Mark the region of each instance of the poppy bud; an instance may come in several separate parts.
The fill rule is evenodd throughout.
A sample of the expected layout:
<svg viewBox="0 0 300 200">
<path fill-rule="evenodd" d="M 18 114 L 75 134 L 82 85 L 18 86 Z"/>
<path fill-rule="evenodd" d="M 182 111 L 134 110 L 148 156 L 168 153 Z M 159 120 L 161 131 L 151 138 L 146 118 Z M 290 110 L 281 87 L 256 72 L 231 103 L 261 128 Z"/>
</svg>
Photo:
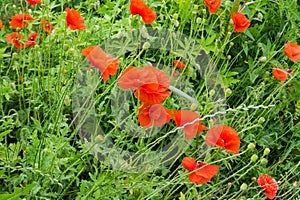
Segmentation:
<svg viewBox="0 0 300 200">
<path fill-rule="evenodd" d="M 225 96 L 228 97 L 232 94 L 232 90 L 230 88 L 226 88 L 225 91 Z"/>
<path fill-rule="evenodd" d="M 245 183 L 244 183 L 240 186 L 240 190 L 244 191 L 247 190 L 248 185 Z"/>
<path fill-rule="evenodd" d="M 258 13 L 258 16 L 257 16 L 259 20 L 263 20 L 263 14 L 262 13 Z"/>
<path fill-rule="evenodd" d="M 252 161 L 250 162 L 256 162 L 258 158 L 259 157 L 255 154 L 252 155 L 250 160 Z"/>
<path fill-rule="evenodd" d="M 215 90 L 213 89 L 209 91 L 209 96 L 212 96 L 210 97 L 214 96 L 215 92 Z"/>
<path fill-rule="evenodd" d="M 247 149 L 248 150 L 254 150 L 256 145 L 253 143 L 249 143 Z"/>
<path fill-rule="evenodd" d="M 174 26 L 177 27 L 179 26 L 179 21 L 177 20 L 174 21 Z"/>
<path fill-rule="evenodd" d="M 149 42 L 145 42 L 143 45 L 143 49 L 146 50 L 150 48 L 151 44 Z"/>
<path fill-rule="evenodd" d="M 145 26 L 143 26 L 141 32 L 143 38 L 148 39 L 149 37 L 149 35 Z"/>
<path fill-rule="evenodd" d="M 230 46 L 233 46 L 235 44 L 232 42 L 230 42 Z"/>
<path fill-rule="evenodd" d="M 263 154 L 264 155 L 269 155 L 270 151 L 270 149 L 269 148 L 265 148 Z"/>
<path fill-rule="evenodd" d="M 196 18 L 196 23 L 199 24 L 201 23 L 202 19 L 199 17 Z"/>
<path fill-rule="evenodd" d="M 15 52 L 11 55 L 14 57 L 15 57 L 19 54 Z"/>
<path fill-rule="evenodd" d="M 230 1 L 226 1 L 225 4 L 225 6 L 230 6 L 232 2 Z"/>
<path fill-rule="evenodd" d="M 32 13 L 32 10 L 30 9 L 28 9 L 28 13 Z"/>
<path fill-rule="evenodd" d="M 190 107 L 191 110 L 196 110 L 198 106 L 198 104 L 194 103 L 192 103 L 192 105 Z"/>
<path fill-rule="evenodd" d="M 262 158 L 260 162 L 262 165 L 266 165 L 268 162 L 269 161 L 265 158 Z"/>
<path fill-rule="evenodd" d="M 231 55 L 228 55 L 227 58 L 229 61 L 231 59 Z"/>
<path fill-rule="evenodd" d="M 263 124 L 265 122 L 265 118 L 264 117 L 260 117 L 258 120 L 258 124 Z"/>
<path fill-rule="evenodd" d="M 65 100 L 64 98 L 64 103 L 66 106 L 70 106 L 71 105 L 71 101 L 69 95 L 66 95 Z"/>
<path fill-rule="evenodd" d="M 264 45 L 262 43 L 258 43 L 257 47 L 258 46 L 260 48 Z"/>
<path fill-rule="evenodd" d="M 178 19 L 178 14 L 176 13 L 174 14 L 173 15 L 173 19 L 176 20 Z"/>
<path fill-rule="evenodd" d="M 259 61 L 263 63 L 266 62 L 267 58 L 266 56 L 262 56 L 264 57 L 261 57 L 260 56 Z"/>
<path fill-rule="evenodd" d="M 297 187 L 298 184 L 296 180 L 292 185 L 294 186 L 292 187 Z"/>
</svg>

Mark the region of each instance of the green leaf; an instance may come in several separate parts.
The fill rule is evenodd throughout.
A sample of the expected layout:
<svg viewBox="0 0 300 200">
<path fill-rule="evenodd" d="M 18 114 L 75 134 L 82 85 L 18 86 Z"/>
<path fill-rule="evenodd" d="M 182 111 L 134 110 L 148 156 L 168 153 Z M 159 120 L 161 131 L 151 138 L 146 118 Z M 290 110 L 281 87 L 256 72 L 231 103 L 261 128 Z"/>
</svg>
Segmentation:
<svg viewBox="0 0 300 200">
<path fill-rule="evenodd" d="M 30 184 L 28 185 L 24 188 L 15 188 L 13 193 L 11 194 L 0 194 L 0 199 L 3 200 L 16 200 L 22 195 L 29 194 L 33 187 L 35 187 L 36 184 Z"/>
</svg>

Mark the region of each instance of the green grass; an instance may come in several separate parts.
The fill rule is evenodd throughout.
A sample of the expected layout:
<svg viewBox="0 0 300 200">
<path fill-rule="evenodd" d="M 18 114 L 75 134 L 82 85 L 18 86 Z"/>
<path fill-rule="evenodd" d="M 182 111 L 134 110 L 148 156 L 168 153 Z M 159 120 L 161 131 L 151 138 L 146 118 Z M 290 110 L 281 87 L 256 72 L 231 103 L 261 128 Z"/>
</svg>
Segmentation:
<svg viewBox="0 0 300 200">
<path fill-rule="evenodd" d="M 300 92 L 300 63 L 289 60 L 282 51 L 288 40 L 300 43 L 300 2 L 289 0 L 266 1 L 249 1 L 243 11 L 251 21 L 251 26 L 242 33 L 234 33 L 230 21 L 230 13 L 234 2 L 224 0 L 216 14 L 210 15 L 202 0 L 189 1 L 153 0 L 144 1 L 157 13 L 157 19 L 149 25 L 145 25 L 139 16 L 132 17 L 129 10 L 129 1 L 122 0 L 114 1 L 54 1 L 44 0 L 42 5 L 31 6 L 24 1 L 4 1 L 0 3 L 0 18 L 6 27 L 0 31 L 0 199 L 188 199 L 267 199 L 255 180 L 261 173 L 267 173 L 277 180 L 279 187 L 276 199 L 300 199 Z M 226 113 L 207 118 L 201 122 L 209 127 L 219 123 L 226 124 L 234 128 L 241 138 L 240 154 L 234 155 L 215 147 L 207 147 L 204 140 L 205 132 L 201 132 L 197 137 L 189 141 L 184 139 L 180 130 L 171 122 L 161 128 L 146 130 L 139 126 L 137 116 L 139 102 L 134 97 L 133 92 L 120 89 L 117 81 L 123 71 L 129 66 L 142 67 L 151 63 L 169 74 L 175 58 L 180 58 L 189 64 L 186 69 L 177 72 L 180 77 L 171 81 L 172 85 L 199 101 L 199 106 L 174 93 L 162 104 L 169 109 L 193 109 L 203 117 L 227 109 Z M 106 51 L 118 58 L 120 64 L 117 74 L 104 83 L 96 67 L 88 71 L 89 64 L 80 50 L 92 45 L 104 45 Z M 210 182 L 204 185 L 198 185 L 188 182 L 188 172 L 180 164 L 184 156 L 193 157 L 206 163 L 219 165 L 220 170 Z M 25 37 L 35 30 L 40 36 L 35 47 L 19 50 L 6 42 L 6 36 L 14 31 L 20 32 Z M 65 27 L 66 6 L 78 10 L 85 19 L 86 30 L 73 31 Z M 19 30 L 9 27 L 10 17 L 18 13 L 30 13 L 36 20 L 27 27 Z M 273 66 L 280 66 L 294 71 L 285 82 L 278 81 L 271 75 Z M 146 30 L 151 36 L 157 28 L 172 31 L 185 36 L 160 35 L 164 40 L 148 40 L 142 37 Z M 56 29 L 48 36 L 40 29 L 39 18 L 50 20 Z M 196 56 L 202 48 L 211 59 L 206 62 Z M 150 49 L 143 49 L 144 41 L 151 44 Z M 257 146 L 252 151 L 247 148 L 251 142 Z M 264 155 L 265 147 L 271 150 L 269 155 Z M 255 162 L 250 158 L 255 154 L 259 157 Z M 239 187 L 244 183 L 249 186 L 243 190 Z M 209 86 L 212 80 L 216 81 L 215 87 Z M 167 43 L 172 45 L 165 48 L 160 47 Z M 169 143 L 178 145 L 167 148 Z M 266 56 L 266 61 L 262 62 L 260 58 Z"/>
</svg>

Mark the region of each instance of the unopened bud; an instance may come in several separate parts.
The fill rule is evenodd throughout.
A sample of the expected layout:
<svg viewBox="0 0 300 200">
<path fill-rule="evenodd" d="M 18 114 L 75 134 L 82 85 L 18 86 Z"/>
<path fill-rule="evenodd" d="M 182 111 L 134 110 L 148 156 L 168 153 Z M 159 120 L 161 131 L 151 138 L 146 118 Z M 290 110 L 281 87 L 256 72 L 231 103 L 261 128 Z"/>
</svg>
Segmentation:
<svg viewBox="0 0 300 200">
<path fill-rule="evenodd" d="M 265 118 L 264 117 L 260 117 L 258 120 L 258 121 L 259 124 L 263 124 L 265 122 Z"/>
<path fill-rule="evenodd" d="M 259 18 L 257 19 L 263 20 L 263 16 L 264 17 L 262 13 L 259 12 L 257 17 Z"/>
<path fill-rule="evenodd" d="M 174 14 L 173 15 L 173 19 L 176 20 L 178 19 L 178 14 L 176 13 Z"/>
<path fill-rule="evenodd" d="M 263 154 L 264 155 L 269 155 L 270 151 L 270 149 L 269 148 L 265 148 Z"/>
<path fill-rule="evenodd" d="M 210 97 L 214 96 L 214 95 L 216 91 L 213 89 L 209 91 L 209 95 Z"/>
<path fill-rule="evenodd" d="M 264 45 L 262 43 L 258 43 L 257 47 L 258 46 L 260 48 Z"/>
<path fill-rule="evenodd" d="M 269 161 L 265 158 L 262 158 L 260 162 L 262 165 L 266 165 L 268 162 Z"/>
<path fill-rule="evenodd" d="M 231 59 L 231 55 L 228 55 L 227 58 L 229 61 Z"/>
<path fill-rule="evenodd" d="M 232 94 L 232 90 L 230 88 L 226 88 L 225 91 L 225 96 L 228 97 Z"/>
<path fill-rule="evenodd" d="M 151 44 L 149 42 L 145 42 L 143 45 L 143 49 L 146 50 L 150 48 Z"/>
<path fill-rule="evenodd" d="M 260 57 L 259 60 L 261 62 L 266 62 L 267 58 L 266 56 L 262 56 L 264 57 Z"/>
<path fill-rule="evenodd" d="M 191 110 L 196 110 L 198 106 L 198 104 L 194 103 L 192 103 L 192 105 L 190 107 Z"/>
<path fill-rule="evenodd" d="M 247 190 L 248 185 L 245 183 L 244 183 L 240 186 L 240 190 L 244 191 Z"/>
<path fill-rule="evenodd" d="M 177 27 L 179 26 L 179 21 L 177 20 L 174 21 L 174 26 Z"/>
<path fill-rule="evenodd" d="M 203 20 L 199 17 L 197 17 L 196 22 L 198 24 L 200 24 L 202 21 Z"/>
<path fill-rule="evenodd" d="M 254 150 L 256 145 L 253 143 L 249 143 L 247 147 L 247 150 Z"/>
<path fill-rule="evenodd" d="M 259 157 L 255 154 L 252 155 L 250 160 L 252 161 L 250 162 L 256 162 L 258 158 Z"/>
</svg>

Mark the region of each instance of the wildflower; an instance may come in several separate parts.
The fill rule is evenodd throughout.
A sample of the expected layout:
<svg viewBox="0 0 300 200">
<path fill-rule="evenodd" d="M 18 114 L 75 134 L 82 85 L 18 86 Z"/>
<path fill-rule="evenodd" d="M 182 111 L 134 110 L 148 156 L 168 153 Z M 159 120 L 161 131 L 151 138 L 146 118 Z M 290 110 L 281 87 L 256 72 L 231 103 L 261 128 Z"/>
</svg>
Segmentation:
<svg viewBox="0 0 300 200">
<path fill-rule="evenodd" d="M 293 71 L 291 70 L 286 70 L 279 66 L 280 67 L 274 67 L 273 70 L 272 74 L 277 80 L 281 81 L 285 81 L 290 73 Z"/>
<path fill-rule="evenodd" d="M 287 56 L 289 58 L 294 61 L 298 61 L 300 58 L 300 46 L 298 45 L 296 44 L 298 43 L 290 43 L 290 41 L 288 41 L 284 48 L 284 52 Z"/>
<path fill-rule="evenodd" d="M 131 13 L 133 16 L 137 14 L 139 14 L 144 22 L 144 23 L 149 24 L 153 22 L 156 18 L 156 12 L 152 10 L 141 0 L 132 0 L 130 4 L 130 9 Z"/>
<path fill-rule="evenodd" d="M 181 110 L 177 111 L 174 111 L 174 118 L 176 125 L 176 127 L 180 127 L 186 125 L 184 124 L 190 123 L 199 118 L 200 118 L 200 115 L 192 111 L 188 110 Z M 183 128 L 183 132 L 186 139 L 188 139 L 188 140 L 193 138 L 196 137 L 197 134 L 202 131 L 207 130 L 207 127 L 203 125 L 202 124 L 200 120 L 198 121 L 197 121 L 192 124 L 187 125 Z"/>
<path fill-rule="evenodd" d="M 83 30 L 85 29 L 84 20 L 83 18 L 78 11 L 74 10 L 74 9 L 67 8 L 66 7 L 65 12 L 67 12 L 66 21 L 66 26 L 72 29 L 73 30 Z"/>
<path fill-rule="evenodd" d="M 258 179 L 257 181 L 259 186 L 263 187 L 265 194 L 269 199 L 274 199 L 279 188 L 279 187 L 275 179 L 273 179 L 270 175 L 266 174 L 261 174 Z"/>
<path fill-rule="evenodd" d="M 83 49 L 81 53 L 90 61 L 91 66 L 94 66 L 99 69 L 102 73 L 102 78 L 105 82 L 106 81 L 108 80 L 110 75 L 115 75 L 119 64 L 117 59 L 112 57 L 110 54 L 106 54 L 101 47 L 97 46 L 90 46 L 90 47 Z"/>
<path fill-rule="evenodd" d="M 28 23 L 25 21 L 32 21 L 35 19 L 29 14 L 18 14 L 16 15 L 11 17 L 11 21 L 10 24 L 12 27 L 13 28 L 22 28 L 24 26 L 28 26 Z"/>
<path fill-rule="evenodd" d="M 212 14 L 216 12 L 219 8 L 221 4 L 221 0 L 204 0 L 205 3 L 208 8 L 210 13 Z"/>
<path fill-rule="evenodd" d="M 36 37 L 37 39 L 38 35 L 37 33 L 31 33 L 28 37 L 28 41 L 26 42 L 25 47 L 34 46 L 36 42 Z"/>
<path fill-rule="evenodd" d="M 171 93 L 167 90 L 170 85 L 170 81 L 168 76 L 162 71 L 152 66 L 146 66 L 141 68 L 131 67 L 127 68 L 122 74 L 118 82 L 119 86 L 123 89 L 131 89 L 135 91 L 135 95 L 138 99 L 147 104 L 158 104 L 167 98 Z"/>
<path fill-rule="evenodd" d="M 40 20 L 42 29 L 48 34 L 50 34 L 54 29 L 54 28 L 49 21 L 47 21 L 42 19 Z"/>
<path fill-rule="evenodd" d="M 237 154 L 240 146 L 240 139 L 238 135 L 234 129 L 228 126 L 224 125 L 217 125 L 213 127 L 207 132 L 205 138 L 207 146 L 211 146 L 215 145 L 228 151 L 234 154 Z"/>
<path fill-rule="evenodd" d="M 42 0 L 25 0 L 32 5 L 41 4 L 42 2 Z"/>
<path fill-rule="evenodd" d="M 145 104 L 139 109 L 138 113 L 139 113 L 138 117 L 138 121 L 139 121 L 141 126 L 145 128 L 153 127 L 157 126 L 161 126 L 169 122 L 172 117 L 171 111 L 165 108 L 160 104 L 149 105 Z"/>
<path fill-rule="evenodd" d="M 181 62 L 179 61 L 181 60 L 174 60 L 174 66 L 179 69 L 183 69 L 187 66 Z"/>
<path fill-rule="evenodd" d="M 236 13 L 230 12 L 230 14 L 234 23 L 234 32 L 242 32 L 250 26 L 250 22 L 247 17 L 243 14 L 239 12 Z"/>
<path fill-rule="evenodd" d="M 218 171 L 219 167 L 216 165 L 207 165 L 201 162 L 196 162 L 194 158 L 186 157 L 184 157 L 182 161 L 182 166 L 190 172 L 192 172 L 193 173 L 189 174 L 189 181 L 198 184 L 204 184 L 210 181 L 212 178 Z"/>
<path fill-rule="evenodd" d="M 22 38 L 21 34 L 17 33 L 18 32 L 14 32 L 6 36 L 6 41 L 10 44 L 14 44 L 15 47 L 19 49 L 22 48 L 23 48 L 26 46 L 23 44 L 22 43 L 23 38 Z"/>
<path fill-rule="evenodd" d="M 2 20 L 0 20 L 0 29 L 4 28 L 5 27 L 2 22 Z"/>
</svg>

